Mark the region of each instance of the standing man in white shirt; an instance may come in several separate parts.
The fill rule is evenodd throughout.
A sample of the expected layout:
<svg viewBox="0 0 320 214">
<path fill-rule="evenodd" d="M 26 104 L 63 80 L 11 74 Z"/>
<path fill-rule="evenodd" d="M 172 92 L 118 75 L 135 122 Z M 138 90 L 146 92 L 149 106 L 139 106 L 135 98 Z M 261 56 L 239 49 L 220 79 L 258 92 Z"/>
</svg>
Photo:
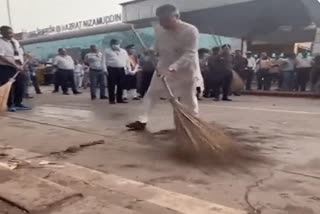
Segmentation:
<svg viewBox="0 0 320 214">
<path fill-rule="evenodd" d="M 89 64 L 89 69 L 90 85 L 91 99 L 94 100 L 96 99 L 96 93 L 97 87 L 99 84 L 100 90 L 100 99 L 105 99 L 109 98 L 107 97 L 105 92 L 106 88 L 106 68 L 104 64 L 104 57 L 102 53 L 97 49 L 96 45 L 91 45 L 90 47 L 90 51 L 85 57 L 85 63 Z"/>
<path fill-rule="evenodd" d="M 198 53 L 199 34 L 198 29 L 194 26 L 185 22 L 181 21 L 178 9 L 174 6 L 169 4 L 161 6 L 156 10 L 156 14 L 161 24 L 155 28 L 156 40 L 155 49 L 159 56 L 159 60 L 156 71 L 152 79 L 150 87 L 144 99 L 144 111 L 137 121 L 126 125 L 126 127 L 134 131 L 140 131 L 145 129 L 148 122 L 149 115 L 154 108 L 154 105 L 160 97 L 162 93 L 168 94 L 161 79 L 166 78 L 176 96 L 181 98 L 181 103 L 185 105 L 188 109 L 196 115 L 199 115 L 199 108 L 195 90 L 201 74 Z"/>
<path fill-rule="evenodd" d="M 123 92 L 125 81 L 125 75 L 131 71 L 130 60 L 126 50 L 122 49 L 120 46 L 120 41 L 116 40 L 117 39 L 112 39 L 110 43 L 110 49 L 105 50 L 105 63 L 106 69 L 108 73 L 108 84 L 109 100 L 110 104 L 120 103 L 126 103 L 128 102 L 123 100 Z M 115 95 L 115 89 L 117 87 L 116 97 Z"/>
<path fill-rule="evenodd" d="M 23 61 L 23 56 L 21 56 L 23 50 L 20 46 L 19 42 L 13 39 L 13 31 L 11 27 L 7 26 L 2 26 L 0 29 L 1 36 L 0 39 L 0 86 L 6 84 L 16 73 L 18 71 L 20 72 L 16 78 L 16 80 L 13 85 L 12 90 L 8 99 L 8 109 L 10 112 L 14 112 L 18 110 L 29 110 L 32 109 L 22 104 L 24 92 L 24 82 L 25 80 L 23 72 L 24 72 Z"/>
<path fill-rule="evenodd" d="M 308 51 L 304 51 L 302 54 L 302 56 L 298 56 L 296 59 L 296 71 L 297 75 L 296 90 L 298 91 L 302 91 L 302 92 L 306 91 L 306 86 L 310 79 L 310 75 L 312 67 L 312 60 L 313 60 L 311 56 L 309 56 L 309 52 Z"/>
<path fill-rule="evenodd" d="M 246 90 L 251 90 L 252 88 L 252 81 L 254 76 L 254 72 L 256 68 L 256 59 L 253 57 L 252 52 L 248 51 L 246 55 L 246 56 L 248 63 L 246 70 Z"/>
<path fill-rule="evenodd" d="M 59 85 L 61 85 L 62 89 L 64 95 L 69 95 L 68 90 L 69 85 L 71 87 L 74 94 L 76 95 L 81 93 L 77 91 L 77 89 L 75 85 L 74 76 L 74 72 L 75 66 L 74 61 L 71 56 L 69 56 L 64 48 L 60 48 L 58 51 L 59 54 L 55 57 L 53 64 L 57 69 L 56 77 Z"/>
</svg>

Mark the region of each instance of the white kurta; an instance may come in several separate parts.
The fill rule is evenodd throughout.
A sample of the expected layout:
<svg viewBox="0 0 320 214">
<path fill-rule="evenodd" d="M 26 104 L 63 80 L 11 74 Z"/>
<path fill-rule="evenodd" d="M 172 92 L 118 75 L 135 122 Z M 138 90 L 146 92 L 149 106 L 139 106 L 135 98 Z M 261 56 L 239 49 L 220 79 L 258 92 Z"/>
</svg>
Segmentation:
<svg viewBox="0 0 320 214">
<path fill-rule="evenodd" d="M 148 91 L 144 99 L 145 112 L 139 119 L 140 122 L 147 123 L 149 114 L 157 100 L 159 100 L 160 96 L 164 96 L 169 97 L 159 75 L 160 74 L 166 73 L 171 69 L 176 71 L 167 77 L 168 82 L 173 91 L 176 96 L 181 98 L 181 102 L 196 114 L 199 112 L 198 102 L 196 96 L 196 90 L 197 82 L 201 79 L 201 75 L 198 54 L 199 33 L 197 28 L 192 25 L 181 21 L 177 31 L 170 31 L 166 30 L 160 26 L 156 27 L 156 41 L 155 50 L 159 55 L 159 59 L 157 67 L 157 72 L 155 72 Z"/>
</svg>

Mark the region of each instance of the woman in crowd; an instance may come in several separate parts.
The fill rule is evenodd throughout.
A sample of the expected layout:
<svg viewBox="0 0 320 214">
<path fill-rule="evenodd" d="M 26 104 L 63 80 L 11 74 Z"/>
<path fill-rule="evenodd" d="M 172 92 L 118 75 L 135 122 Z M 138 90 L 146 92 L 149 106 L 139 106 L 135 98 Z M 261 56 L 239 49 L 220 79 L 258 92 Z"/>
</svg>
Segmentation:
<svg viewBox="0 0 320 214">
<path fill-rule="evenodd" d="M 133 100 L 138 100 L 140 99 L 137 92 L 137 72 L 138 72 L 140 68 L 139 67 L 138 59 L 136 55 L 135 45 L 130 45 L 126 47 L 126 50 L 129 56 L 130 60 L 130 64 L 131 68 L 130 72 L 127 72 L 126 74 L 125 81 L 125 85 L 123 97 L 124 100 L 127 100 L 129 96 L 133 98 Z"/>
</svg>

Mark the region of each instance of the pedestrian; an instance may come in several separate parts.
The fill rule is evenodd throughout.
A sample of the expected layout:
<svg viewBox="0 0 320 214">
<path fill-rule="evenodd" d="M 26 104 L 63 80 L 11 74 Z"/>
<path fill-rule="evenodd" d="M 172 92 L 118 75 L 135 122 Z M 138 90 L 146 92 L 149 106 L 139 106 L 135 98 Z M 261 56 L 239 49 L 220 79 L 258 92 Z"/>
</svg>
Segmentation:
<svg viewBox="0 0 320 214">
<path fill-rule="evenodd" d="M 126 50 L 122 49 L 120 46 L 120 41 L 113 38 L 110 42 L 110 49 L 105 50 L 105 64 L 107 68 L 108 74 L 108 82 L 109 102 L 110 104 L 114 104 L 119 103 L 126 103 L 128 102 L 123 100 L 123 92 L 125 81 L 125 77 L 126 73 L 130 72 L 131 69 L 130 60 Z M 116 96 L 115 95 L 115 90 L 117 87 Z"/>
<path fill-rule="evenodd" d="M 212 81 L 213 89 L 214 101 L 220 101 L 220 97 L 221 91 L 222 89 L 222 100 L 225 101 L 231 101 L 233 100 L 229 99 L 230 89 L 233 77 L 232 68 L 233 70 L 233 58 L 230 52 L 231 48 L 230 44 L 226 44 L 221 47 L 221 52 L 215 59 L 214 66 L 214 70 L 209 72 L 215 72 L 211 75 L 213 75 L 213 83 Z M 212 67 L 211 62 L 210 62 L 208 67 Z"/>
<path fill-rule="evenodd" d="M 272 68 L 272 64 L 271 60 L 268 56 L 266 52 L 262 52 L 260 56 L 260 58 L 257 62 L 257 76 L 258 90 L 262 90 L 269 91 L 271 88 L 272 75 L 270 73 L 270 69 Z"/>
<path fill-rule="evenodd" d="M 37 74 L 37 68 L 39 64 L 39 63 L 30 52 L 28 55 L 28 61 L 26 66 L 29 72 L 30 78 L 31 81 L 33 86 L 36 93 L 37 94 L 42 94 L 38 81 Z"/>
<path fill-rule="evenodd" d="M 18 41 L 13 38 L 13 29 L 8 26 L 0 26 L 0 33 L 1 34 L 0 41 L 0 86 L 6 84 L 17 72 L 21 72 L 17 76 L 12 86 L 10 94 L 8 100 L 8 111 L 13 112 L 20 110 L 29 110 L 32 108 L 25 106 L 23 103 L 22 105 L 24 93 L 24 86 L 25 80 L 24 75 L 24 68 L 22 60 L 21 55 L 23 51 Z"/>
<path fill-rule="evenodd" d="M 140 99 L 137 92 L 137 73 L 140 69 L 139 63 L 138 62 L 138 58 L 136 55 L 135 45 L 131 44 L 126 47 L 126 50 L 130 59 L 130 71 L 132 72 L 127 72 L 125 76 L 125 82 L 123 98 L 126 102 L 128 99 L 128 97 L 130 97 L 134 100 L 140 100 Z"/>
<path fill-rule="evenodd" d="M 85 63 L 87 63 L 89 67 L 90 87 L 91 99 L 94 100 L 96 99 L 96 94 L 97 88 L 99 85 L 100 91 L 100 99 L 109 99 L 106 95 L 106 74 L 107 70 L 105 64 L 104 57 L 103 53 L 98 50 L 95 44 L 90 46 L 90 51 L 85 57 Z"/>
<path fill-rule="evenodd" d="M 77 90 L 74 79 L 74 70 L 75 66 L 74 61 L 71 56 L 68 55 L 66 50 L 63 48 L 58 49 L 58 54 L 54 59 L 53 65 L 57 68 L 56 75 L 57 80 L 56 78 L 57 83 L 56 83 L 58 86 L 61 85 L 62 89 L 64 95 L 69 95 L 68 90 L 70 86 L 72 90 L 75 95 L 80 94 L 82 93 Z M 55 90 L 56 92 L 56 87 Z"/>
<path fill-rule="evenodd" d="M 312 90 L 313 91 L 317 93 L 320 93 L 320 55 L 316 55 L 318 56 L 315 56 L 313 61 L 312 64 L 311 80 Z"/>
<path fill-rule="evenodd" d="M 292 53 L 288 53 L 284 55 L 286 56 L 285 57 L 281 66 L 281 69 L 283 73 L 283 83 L 282 90 L 285 91 L 292 91 L 294 87 L 295 74 L 296 60 L 296 55 Z"/>
<path fill-rule="evenodd" d="M 207 89 L 205 89 L 204 93 L 204 97 L 209 98 L 210 98 L 214 97 L 214 93 L 218 93 L 217 92 L 213 92 L 215 91 L 213 90 L 217 88 L 215 86 L 219 80 L 218 79 L 222 78 L 220 73 L 221 73 L 217 68 L 218 56 L 219 58 L 220 51 L 220 47 L 214 47 L 211 52 L 212 52 L 210 56 L 208 58 L 208 81 L 207 79 L 208 84 Z"/>
<path fill-rule="evenodd" d="M 235 55 L 233 59 L 233 68 L 235 72 L 237 72 L 241 79 L 245 82 L 247 77 L 246 70 L 248 63 L 248 62 L 247 58 L 243 57 L 241 51 L 242 50 L 236 50 L 235 53 Z"/>
<path fill-rule="evenodd" d="M 185 22 L 181 21 L 179 12 L 175 6 L 171 5 L 165 5 L 158 8 L 157 7 L 156 14 L 161 24 L 155 28 L 156 40 L 155 49 L 159 56 L 159 61 L 157 65 L 157 71 L 153 76 L 150 87 L 144 98 L 144 112 L 137 121 L 129 124 L 126 126 L 131 130 L 140 131 L 145 129 L 149 119 L 149 114 L 158 100 L 162 93 L 168 94 L 162 82 L 162 78 L 166 78 L 174 93 L 178 97 L 180 97 L 180 102 L 196 115 L 200 114 L 199 113 L 198 101 L 196 97 L 195 92 L 198 76 L 201 75 L 199 63 L 198 50 L 199 33 L 197 28 Z"/>
<path fill-rule="evenodd" d="M 296 76 L 297 80 L 296 85 L 296 91 L 302 91 L 302 92 L 306 91 L 306 88 L 308 81 L 309 83 L 312 66 L 312 60 L 313 60 L 311 56 L 309 56 L 309 52 L 308 51 L 304 51 L 302 54 L 302 56 L 298 56 L 296 59 L 296 64 L 297 62 L 296 69 Z"/>
<path fill-rule="evenodd" d="M 282 63 L 283 65 L 283 60 L 280 55 L 281 54 L 275 54 L 273 59 L 271 60 L 272 66 L 270 70 L 270 72 L 272 80 L 277 82 L 278 88 L 277 90 L 281 90 L 283 82 L 283 72 L 281 68 Z"/>
<path fill-rule="evenodd" d="M 245 82 L 246 86 L 246 90 L 250 91 L 252 88 L 252 83 L 254 76 L 256 68 L 256 60 L 253 56 L 251 51 L 249 51 L 246 53 L 246 57 L 248 64 L 247 62 L 246 71 Z"/>
<path fill-rule="evenodd" d="M 210 50 L 205 48 L 202 48 L 198 50 L 199 58 L 200 69 L 201 71 L 203 82 L 203 94 L 206 95 L 209 93 L 209 74 L 208 63 L 208 59 L 210 56 Z M 197 87 L 197 91 L 196 94 L 199 101 L 202 89 L 201 91 L 201 86 L 199 87 Z M 200 82 L 201 85 L 201 79 L 199 82 Z"/>
<path fill-rule="evenodd" d="M 140 92 L 142 98 L 144 97 L 146 93 L 149 88 L 154 72 L 156 68 L 157 61 L 156 54 L 153 50 L 145 50 L 144 52 L 139 59 L 139 64 L 141 69 L 142 75 L 142 80 Z"/>
</svg>

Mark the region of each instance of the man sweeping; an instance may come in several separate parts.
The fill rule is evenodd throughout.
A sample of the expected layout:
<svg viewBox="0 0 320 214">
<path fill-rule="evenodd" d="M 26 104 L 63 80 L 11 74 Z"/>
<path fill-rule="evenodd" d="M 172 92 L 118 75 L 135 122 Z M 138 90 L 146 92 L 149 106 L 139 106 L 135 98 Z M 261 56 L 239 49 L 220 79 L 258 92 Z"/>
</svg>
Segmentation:
<svg viewBox="0 0 320 214">
<path fill-rule="evenodd" d="M 145 129 L 148 122 L 148 117 L 155 104 L 164 93 L 168 94 L 161 79 L 165 78 L 171 87 L 175 95 L 180 98 L 180 102 L 196 115 L 199 113 L 198 101 L 195 93 L 197 81 L 201 75 L 198 54 L 198 47 L 199 33 L 196 27 L 180 20 L 180 15 L 178 9 L 172 5 L 165 5 L 160 7 L 156 10 L 156 14 L 161 24 L 155 28 L 156 38 L 155 50 L 159 56 L 156 72 L 154 74 L 148 91 L 144 98 L 144 113 L 139 117 L 138 121 L 128 124 L 127 128 L 134 131 L 140 131 Z"/>
</svg>

